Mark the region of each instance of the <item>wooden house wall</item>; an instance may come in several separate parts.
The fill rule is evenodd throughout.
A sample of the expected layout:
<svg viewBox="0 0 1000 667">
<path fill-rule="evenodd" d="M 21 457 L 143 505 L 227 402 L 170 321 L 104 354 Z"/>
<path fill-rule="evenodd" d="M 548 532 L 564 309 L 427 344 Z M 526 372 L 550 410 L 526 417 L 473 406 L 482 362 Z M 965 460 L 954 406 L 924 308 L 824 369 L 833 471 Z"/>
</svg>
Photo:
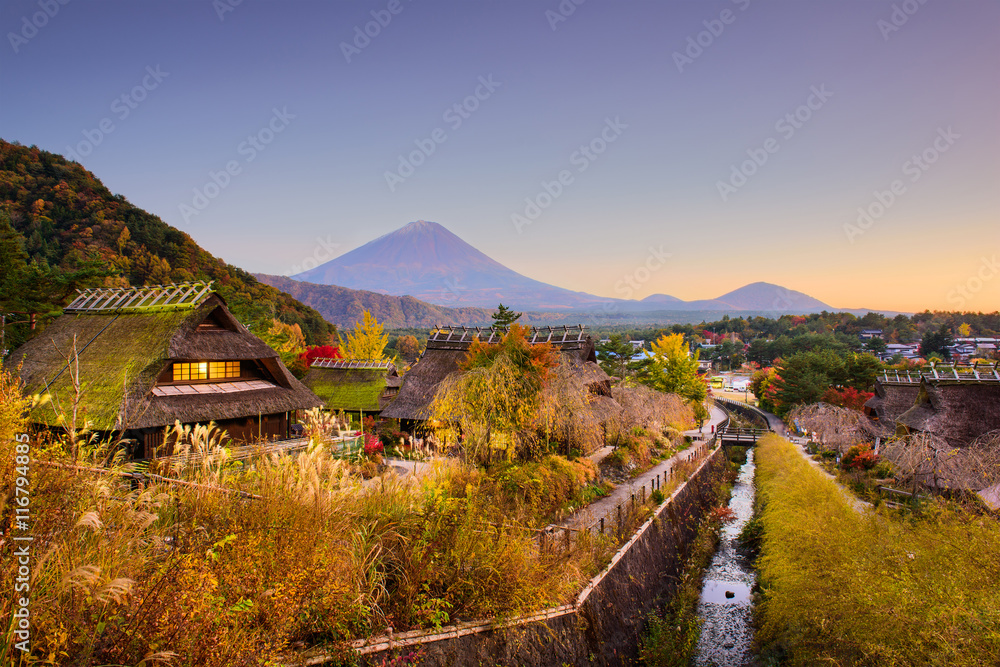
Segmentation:
<svg viewBox="0 0 1000 667">
<path fill-rule="evenodd" d="M 262 440 L 269 441 L 288 438 L 290 429 L 289 413 L 276 413 L 215 422 L 219 428 L 225 430 L 230 438 L 237 444 L 246 444 Z M 158 456 L 167 456 L 173 453 L 173 442 L 165 443 L 166 428 L 144 429 L 126 432 L 126 437 L 136 439 L 135 457 L 148 459 Z"/>
</svg>

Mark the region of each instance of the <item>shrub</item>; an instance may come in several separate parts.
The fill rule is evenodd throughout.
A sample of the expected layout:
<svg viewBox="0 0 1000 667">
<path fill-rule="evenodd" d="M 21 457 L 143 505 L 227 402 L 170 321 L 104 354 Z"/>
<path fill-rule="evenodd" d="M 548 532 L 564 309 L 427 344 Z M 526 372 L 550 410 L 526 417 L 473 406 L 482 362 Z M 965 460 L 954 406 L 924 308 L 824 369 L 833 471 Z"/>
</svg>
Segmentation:
<svg viewBox="0 0 1000 667">
<path fill-rule="evenodd" d="M 370 456 L 377 454 L 381 454 L 384 450 L 384 446 L 380 438 L 376 434 L 368 432 L 364 437 L 365 438 L 364 451 L 365 455 Z"/>
<path fill-rule="evenodd" d="M 841 467 L 846 470 L 850 469 L 859 470 L 869 470 L 875 467 L 879 459 L 867 445 L 854 445 L 848 449 L 841 460 Z"/>
</svg>

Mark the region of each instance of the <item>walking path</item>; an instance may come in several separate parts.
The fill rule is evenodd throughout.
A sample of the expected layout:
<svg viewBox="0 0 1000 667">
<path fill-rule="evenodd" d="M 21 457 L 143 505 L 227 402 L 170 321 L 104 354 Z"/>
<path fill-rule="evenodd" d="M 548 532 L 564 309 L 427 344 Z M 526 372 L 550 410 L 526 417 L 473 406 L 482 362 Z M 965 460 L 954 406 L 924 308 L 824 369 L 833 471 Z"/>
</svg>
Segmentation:
<svg viewBox="0 0 1000 667">
<path fill-rule="evenodd" d="M 710 420 L 704 425 L 701 434 L 697 428 L 683 432 L 694 440 L 692 445 L 669 459 L 662 461 L 643 473 L 628 481 L 619 485 L 608 495 L 582 508 L 559 524 L 581 530 L 599 523 L 603 517 L 607 526 L 613 526 L 618 519 L 618 505 L 628 509 L 632 497 L 636 496 L 636 503 L 642 499 L 644 490 L 647 497 L 669 479 L 672 470 L 678 462 L 685 461 L 704 451 L 704 445 L 727 415 L 724 411 L 714 406 L 710 406 Z M 604 447 L 590 457 L 596 464 L 613 451 L 613 447 Z"/>
</svg>

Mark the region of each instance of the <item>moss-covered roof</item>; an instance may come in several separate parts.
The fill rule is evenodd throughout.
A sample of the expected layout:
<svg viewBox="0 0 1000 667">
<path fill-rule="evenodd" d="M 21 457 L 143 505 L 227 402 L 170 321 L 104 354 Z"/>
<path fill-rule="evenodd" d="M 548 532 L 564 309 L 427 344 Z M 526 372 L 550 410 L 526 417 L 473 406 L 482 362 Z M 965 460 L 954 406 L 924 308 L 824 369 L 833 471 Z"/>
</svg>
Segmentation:
<svg viewBox="0 0 1000 667">
<path fill-rule="evenodd" d="M 30 418 L 32 422 L 59 426 L 58 412 L 71 415 L 75 396 L 74 377 L 78 377 L 81 399 L 78 426 L 89 420 L 96 430 L 110 430 L 130 421 L 126 411 L 126 395 L 145 392 L 152 384 L 166 363 L 169 345 L 174 333 L 197 311 L 189 310 L 143 314 L 101 315 L 64 315 L 19 349 L 12 358 L 14 363 L 22 362 L 21 376 L 28 394 L 49 394 L 49 401 L 35 409 Z M 74 337 L 77 361 L 71 365 L 66 359 L 73 357 Z"/>
<path fill-rule="evenodd" d="M 378 412 L 381 408 L 379 399 L 387 387 L 387 378 L 390 374 L 395 375 L 394 371 L 385 369 L 353 369 L 312 367 L 302 382 L 323 400 L 331 410 Z"/>
</svg>

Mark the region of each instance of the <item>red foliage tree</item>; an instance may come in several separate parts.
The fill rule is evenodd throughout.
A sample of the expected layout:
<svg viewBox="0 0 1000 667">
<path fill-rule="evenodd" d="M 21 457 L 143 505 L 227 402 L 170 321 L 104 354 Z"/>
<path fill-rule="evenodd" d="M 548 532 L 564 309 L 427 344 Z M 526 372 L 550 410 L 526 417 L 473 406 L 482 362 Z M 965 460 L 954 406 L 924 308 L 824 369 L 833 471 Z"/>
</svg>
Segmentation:
<svg viewBox="0 0 1000 667">
<path fill-rule="evenodd" d="M 343 358 L 340 352 L 339 347 L 327 345 L 320 345 L 307 347 L 306 351 L 299 356 L 299 359 L 303 361 L 307 367 L 311 365 L 315 359 L 328 358 L 332 358 L 336 359 Z"/>
<path fill-rule="evenodd" d="M 864 405 L 874 394 L 871 392 L 860 391 L 852 387 L 838 388 L 830 387 L 823 395 L 821 400 L 836 406 L 843 407 L 855 410 L 861 411 Z"/>
</svg>

